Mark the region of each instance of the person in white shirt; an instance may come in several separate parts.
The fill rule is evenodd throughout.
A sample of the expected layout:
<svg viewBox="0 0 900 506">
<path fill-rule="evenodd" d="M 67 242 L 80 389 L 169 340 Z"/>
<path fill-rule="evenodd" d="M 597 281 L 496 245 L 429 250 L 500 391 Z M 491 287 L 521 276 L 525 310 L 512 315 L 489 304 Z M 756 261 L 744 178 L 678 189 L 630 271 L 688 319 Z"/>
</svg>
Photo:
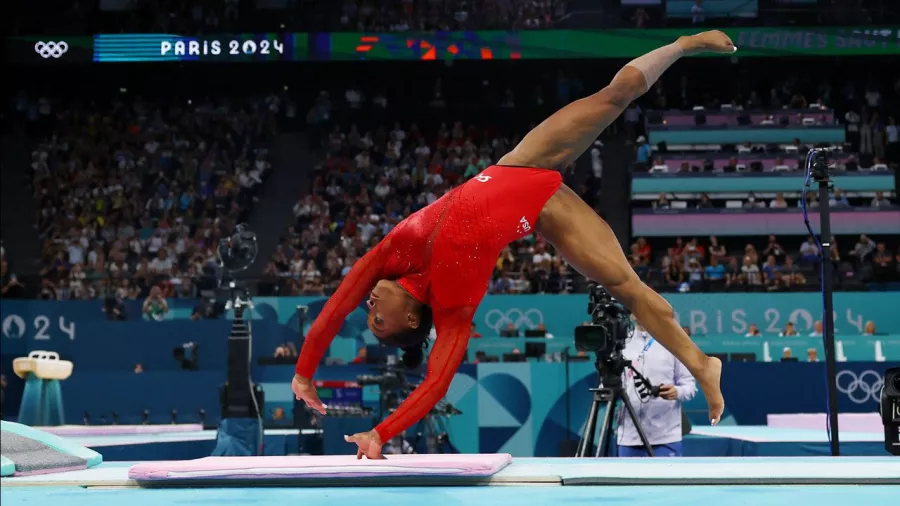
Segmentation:
<svg viewBox="0 0 900 506">
<path fill-rule="evenodd" d="M 823 335 L 824 330 L 824 326 L 822 321 L 817 321 L 814 323 L 814 327 L 813 332 L 812 332 L 808 335 L 811 337 L 822 337 Z"/>
<path fill-rule="evenodd" d="M 778 192 L 775 199 L 770 202 L 769 207 L 771 208 L 786 209 L 788 206 L 783 194 L 784 193 Z"/>
<path fill-rule="evenodd" d="M 745 337 L 759 337 L 762 335 L 759 329 L 757 324 L 753 323 L 752 322 L 749 326 L 748 331 L 745 335 Z"/>
<path fill-rule="evenodd" d="M 745 256 L 741 270 L 742 274 L 745 278 L 747 285 L 762 285 L 762 278 L 759 267 L 755 264 L 749 256 Z"/>
<path fill-rule="evenodd" d="M 695 379 L 673 355 L 655 342 L 654 338 L 636 322 L 634 333 L 623 352 L 625 358 L 632 361 L 632 366 L 653 385 L 660 385 L 659 397 L 641 396 L 635 384 L 634 372 L 627 368 L 623 380 L 627 395 L 634 405 L 638 419 L 656 457 L 675 457 L 683 455 L 682 440 L 682 404 L 695 396 L 697 392 Z M 619 457 L 644 457 L 649 456 L 641 441 L 636 428 L 626 410 L 620 409 L 617 438 Z"/>
<path fill-rule="evenodd" d="M 696 0 L 695 4 L 691 8 L 692 22 L 694 25 L 703 24 L 705 21 L 704 10 L 702 4 L 702 0 Z"/>
<path fill-rule="evenodd" d="M 654 165 L 651 167 L 649 172 L 654 173 L 669 173 L 669 168 L 661 157 L 654 160 Z"/>
</svg>

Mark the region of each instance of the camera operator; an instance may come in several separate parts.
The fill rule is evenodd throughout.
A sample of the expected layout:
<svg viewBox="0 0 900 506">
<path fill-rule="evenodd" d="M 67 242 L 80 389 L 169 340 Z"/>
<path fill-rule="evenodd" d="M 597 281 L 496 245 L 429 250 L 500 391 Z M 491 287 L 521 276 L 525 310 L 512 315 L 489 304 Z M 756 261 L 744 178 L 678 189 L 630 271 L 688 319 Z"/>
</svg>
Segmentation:
<svg viewBox="0 0 900 506">
<path fill-rule="evenodd" d="M 697 391 L 695 380 L 685 367 L 668 351 L 656 342 L 654 338 L 635 320 L 635 332 L 623 352 L 625 358 L 632 361 L 633 367 L 650 381 L 652 385 L 659 386 L 658 394 L 636 386 L 632 370 L 626 369 L 624 376 L 624 386 L 629 397 L 633 402 L 640 423 L 643 428 L 656 456 L 665 457 L 682 456 L 682 427 L 681 404 L 693 398 Z M 617 438 L 619 457 L 644 457 L 649 456 L 642 444 L 635 426 L 624 410 L 620 410 Z"/>
</svg>

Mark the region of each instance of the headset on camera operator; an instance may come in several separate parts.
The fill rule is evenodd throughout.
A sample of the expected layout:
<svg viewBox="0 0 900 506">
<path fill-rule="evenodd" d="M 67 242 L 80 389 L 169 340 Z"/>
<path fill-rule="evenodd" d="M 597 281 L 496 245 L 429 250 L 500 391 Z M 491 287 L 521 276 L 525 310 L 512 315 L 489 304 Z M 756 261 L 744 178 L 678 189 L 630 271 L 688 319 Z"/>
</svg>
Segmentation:
<svg viewBox="0 0 900 506">
<path fill-rule="evenodd" d="M 635 380 L 635 374 L 628 368 L 624 374 L 624 384 L 629 398 L 641 401 L 634 403 L 639 421 L 653 448 L 655 456 L 667 457 L 682 456 L 682 423 L 681 404 L 693 398 L 697 391 L 695 380 L 685 367 L 667 350 L 658 344 L 637 321 L 633 335 L 623 351 L 624 356 L 638 372 L 649 380 L 650 386 Z M 649 455 L 642 444 L 633 422 L 620 409 L 618 423 L 617 440 L 620 457 L 643 457 Z"/>
</svg>

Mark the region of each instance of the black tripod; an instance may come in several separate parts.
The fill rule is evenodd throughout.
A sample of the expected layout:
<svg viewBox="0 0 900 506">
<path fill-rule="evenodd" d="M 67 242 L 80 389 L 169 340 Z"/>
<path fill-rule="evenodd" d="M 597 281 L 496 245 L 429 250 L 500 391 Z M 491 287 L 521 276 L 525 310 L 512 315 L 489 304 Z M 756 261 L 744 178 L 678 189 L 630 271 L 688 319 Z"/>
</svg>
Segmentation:
<svg viewBox="0 0 900 506">
<path fill-rule="evenodd" d="M 599 442 L 595 457 L 609 457 L 609 451 L 613 429 L 614 415 L 619 402 L 621 401 L 637 431 L 643 445 L 650 456 L 655 456 L 652 447 L 641 425 L 634 408 L 625 390 L 622 379 L 623 374 L 626 367 L 633 371 L 636 384 L 649 386 L 649 381 L 633 368 L 630 362 L 620 356 L 604 361 L 598 358 L 595 363 L 601 382 L 599 387 L 590 389 L 593 394 L 593 401 L 575 457 L 588 457 L 591 450 L 593 448 L 598 416 L 600 408 L 605 405 L 606 410 L 604 416 L 603 424 L 600 429 Z"/>
</svg>

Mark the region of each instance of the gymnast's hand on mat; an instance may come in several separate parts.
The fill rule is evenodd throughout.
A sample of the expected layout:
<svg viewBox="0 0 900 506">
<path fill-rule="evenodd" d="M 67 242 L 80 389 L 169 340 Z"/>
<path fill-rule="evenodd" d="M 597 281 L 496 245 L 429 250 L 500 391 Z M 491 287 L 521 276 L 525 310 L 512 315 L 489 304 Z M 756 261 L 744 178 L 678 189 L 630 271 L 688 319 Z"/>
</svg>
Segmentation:
<svg viewBox="0 0 900 506">
<path fill-rule="evenodd" d="M 326 415 L 326 407 L 319 398 L 315 387 L 309 379 L 295 374 L 292 383 L 292 390 L 297 400 L 302 400 L 309 407 L 317 411 L 322 415 Z"/>
<path fill-rule="evenodd" d="M 368 432 L 355 434 L 352 436 L 345 436 L 345 441 L 358 444 L 357 458 L 361 460 L 364 456 L 370 459 L 386 459 L 381 453 L 383 444 L 377 432 L 374 430 Z"/>
</svg>

